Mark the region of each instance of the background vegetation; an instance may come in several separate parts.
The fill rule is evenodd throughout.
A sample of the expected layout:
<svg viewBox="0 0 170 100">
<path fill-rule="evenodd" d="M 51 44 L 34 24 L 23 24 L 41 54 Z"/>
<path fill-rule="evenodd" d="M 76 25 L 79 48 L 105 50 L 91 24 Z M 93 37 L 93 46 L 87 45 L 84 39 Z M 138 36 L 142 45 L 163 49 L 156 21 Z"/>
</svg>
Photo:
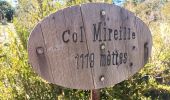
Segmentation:
<svg viewBox="0 0 170 100">
<path fill-rule="evenodd" d="M 2 14 L 2 18 L 6 18 L 8 21 L 12 21 L 14 12 L 14 8 L 6 1 L 2 1 L 0 0 L 0 13 Z"/>
<path fill-rule="evenodd" d="M 90 96 L 90 91 L 86 91 L 70 89 L 64 88 L 47 82 L 43 80 L 34 73 L 31 67 L 28 63 L 27 42 L 29 34 L 38 21 L 39 21 L 46 16 L 60 9 L 73 5 L 84 3 L 92 2 L 96 2 L 100 1 L 100 0 L 70 0 L 62 1 L 64 0 L 59 0 L 55 2 L 52 0 L 18 0 L 19 3 L 16 8 L 15 12 L 14 24 L 16 31 L 7 26 L 5 29 L 8 34 L 8 39 L 0 44 L 0 99 L 3 100 L 66 100 L 88 100 Z M 112 87 L 103 89 L 100 90 L 101 95 L 101 100 L 158 100 L 170 100 L 170 2 L 167 0 L 125 0 L 122 6 L 136 14 L 140 18 L 147 24 L 151 31 L 153 38 L 153 45 L 152 56 L 147 65 L 139 72 L 129 79 L 118 84 Z M 113 3 L 118 1 L 116 0 L 114 1 L 110 0 L 102 0 L 102 2 Z M 0 7 L 2 7 L 1 3 Z"/>
</svg>

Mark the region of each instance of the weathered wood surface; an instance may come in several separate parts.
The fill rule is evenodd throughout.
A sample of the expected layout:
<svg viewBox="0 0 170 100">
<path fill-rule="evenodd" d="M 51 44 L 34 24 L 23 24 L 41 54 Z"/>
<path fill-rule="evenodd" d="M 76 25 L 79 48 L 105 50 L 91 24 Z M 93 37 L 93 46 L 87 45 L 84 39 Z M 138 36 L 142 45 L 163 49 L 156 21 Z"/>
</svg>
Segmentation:
<svg viewBox="0 0 170 100">
<path fill-rule="evenodd" d="M 152 41 L 151 34 L 147 26 L 138 18 L 132 13 L 120 7 L 110 4 L 94 3 L 90 3 L 77 6 L 69 7 L 52 14 L 48 16 L 38 24 L 32 32 L 29 39 L 28 46 L 29 60 L 33 67 L 36 72 L 43 78 L 50 82 L 66 87 L 80 89 L 95 89 L 107 87 L 112 86 L 126 79 L 134 74 L 140 70 L 146 63 L 151 53 Z M 40 48 L 40 52 L 37 52 L 37 48 Z M 43 49 L 43 53 L 41 53 L 41 49 Z"/>
</svg>

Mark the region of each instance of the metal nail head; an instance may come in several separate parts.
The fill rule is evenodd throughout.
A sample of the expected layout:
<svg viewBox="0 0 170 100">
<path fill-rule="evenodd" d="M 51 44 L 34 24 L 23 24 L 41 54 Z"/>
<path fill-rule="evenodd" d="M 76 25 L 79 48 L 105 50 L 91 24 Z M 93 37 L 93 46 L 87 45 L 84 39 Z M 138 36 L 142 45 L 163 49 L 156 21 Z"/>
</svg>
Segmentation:
<svg viewBox="0 0 170 100">
<path fill-rule="evenodd" d="M 100 50 L 104 50 L 105 48 L 105 44 L 101 44 L 100 48 L 102 49 Z"/>
<path fill-rule="evenodd" d="M 105 78 L 104 78 L 103 74 L 100 78 L 100 82 L 101 80 L 103 82 Z"/>
<path fill-rule="evenodd" d="M 36 50 L 37 54 L 43 54 L 44 53 L 44 49 L 42 47 L 38 47 Z"/>
<path fill-rule="evenodd" d="M 101 16 L 102 14 L 103 16 L 107 14 L 106 13 L 103 9 L 101 12 Z"/>
</svg>

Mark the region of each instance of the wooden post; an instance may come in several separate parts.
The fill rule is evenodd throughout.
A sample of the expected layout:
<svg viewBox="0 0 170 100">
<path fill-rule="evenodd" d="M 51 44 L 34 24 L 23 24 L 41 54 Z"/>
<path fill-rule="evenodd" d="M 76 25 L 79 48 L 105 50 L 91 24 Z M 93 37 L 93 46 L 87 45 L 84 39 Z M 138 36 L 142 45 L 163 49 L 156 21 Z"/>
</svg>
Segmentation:
<svg viewBox="0 0 170 100">
<path fill-rule="evenodd" d="M 100 89 L 93 89 L 95 90 L 91 90 L 91 99 L 89 100 L 100 100 Z"/>
</svg>

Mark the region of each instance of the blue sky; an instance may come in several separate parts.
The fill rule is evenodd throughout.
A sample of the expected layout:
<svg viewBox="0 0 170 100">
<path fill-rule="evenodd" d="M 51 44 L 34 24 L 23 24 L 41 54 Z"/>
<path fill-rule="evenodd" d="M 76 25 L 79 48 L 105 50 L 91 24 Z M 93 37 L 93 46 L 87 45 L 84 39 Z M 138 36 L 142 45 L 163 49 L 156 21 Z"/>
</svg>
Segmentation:
<svg viewBox="0 0 170 100">
<path fill-rule="evenodd" d="M 126 0 L 114 0 L 112 1 L 116 4 L 114 5 L 122 6 L 125 1 Z"/>
</svg>

